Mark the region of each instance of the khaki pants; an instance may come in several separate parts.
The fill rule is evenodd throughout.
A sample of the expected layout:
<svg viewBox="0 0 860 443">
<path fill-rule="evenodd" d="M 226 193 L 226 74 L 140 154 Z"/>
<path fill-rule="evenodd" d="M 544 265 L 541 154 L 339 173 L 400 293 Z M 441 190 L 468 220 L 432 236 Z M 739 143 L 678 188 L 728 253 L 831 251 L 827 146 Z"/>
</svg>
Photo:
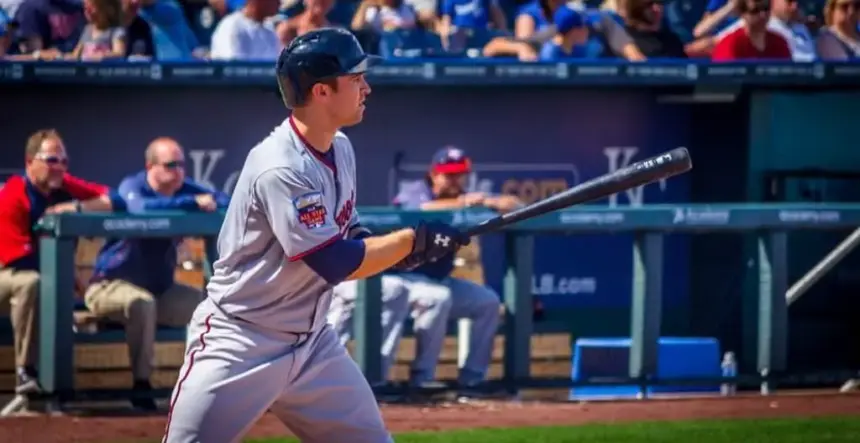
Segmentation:
<svg viewBox="0 0 860 443">
<path fill-rule="evenodd" d="M 0 269 L 0 314 L 10 316 L 13 329 L 14 339 L 15 363 L 18 368 L 28 367 L 35 368 L 38 350 L 38 317 L 37 313 L 40 278 L 38 271 L 22 271 L 11 269 Z"/>
<path fill-rule="evenodd" d="M 182 327 L 187 325 L 196 307 L 203 298 L 202 292 L 194 288 L 176 283 L 157 298 L 144 289 L 121 280 L 112 280 L 95 283 L 88 288 L 85 295 L 85 303 L 89 310 L 98 316 L 124 323 L 132 373 L 135 381 L 149 381 L 153 367 L 156 326 Z"/>
</svg>

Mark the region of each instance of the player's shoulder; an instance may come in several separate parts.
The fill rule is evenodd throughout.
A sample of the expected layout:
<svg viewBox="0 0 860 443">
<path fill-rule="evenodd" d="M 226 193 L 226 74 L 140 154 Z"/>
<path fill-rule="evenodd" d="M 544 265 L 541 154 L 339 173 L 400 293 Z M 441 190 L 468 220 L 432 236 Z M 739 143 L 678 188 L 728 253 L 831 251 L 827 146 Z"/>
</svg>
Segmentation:
<svg viewBox="0 0 860 443">
<path fill-rule="evenodd" d="M 126 175 L 121 181 L 121 183 L 132 184 L 142 184 L 146 182 L 146 171 L 139 171 Z"/>
<path fill-rule="evenodd" d="M 341 131 L 337 131 L 333 139 L 333 146 L 335 150 L 336 155 L 346 155 L 354 161 L 355 155 L 353 146 L 348 136 Z"/>
<path fill-rule="evenodd" d="M 251 149 L 246 160 L 244 168 L 255 180 L 263 176 L 285 176 L 296 177 L 305 181 L 314 175 L 316 161 L 298 138 L 282 125 L 273 130 L 268 136 Z"/>
<path fill-rule="evenodd" d="M 333 139 L 333 142 L 336 146 L 339 145 L 352 149 L 352 144 L 350 139 L 345 133 L 341 131 L 337 131 Z"/>
</svg>

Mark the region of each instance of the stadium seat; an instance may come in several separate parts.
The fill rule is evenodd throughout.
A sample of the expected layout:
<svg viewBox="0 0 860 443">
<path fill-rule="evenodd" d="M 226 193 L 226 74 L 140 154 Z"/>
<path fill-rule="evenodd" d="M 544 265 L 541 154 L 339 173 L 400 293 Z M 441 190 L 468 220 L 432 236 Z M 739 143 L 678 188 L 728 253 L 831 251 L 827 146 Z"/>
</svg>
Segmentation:
<svg viewBox="0 0 860 443">
<path fill-rule="evenodd" d="M 379 48 L 380 55 L 387 58 L 407 58 L 422 57 L 444 55 L 445 53 L 440 39 L 438 35 L 419 29 L 413 30 L 400 30 L 383 32 L 380 39 Z"/>
<path fill-rule="evenodd" d="M 676 378 L 721 377 L 721 357 L 719 341 L 715 338 L 685 337 L 687 338 L 661 337 L 659 343 L 657 377 L 661 379 Z M 629 369 L 629 354 L 631 343 L 630 338 L 579 338 L 573 345 L 573 357 L 571 377 L 573 381 L 583 381 L 588 379 L 612 377 L 627 377 Z M 635 398 L 639 393 L 639 386 L 625 385 L 623 386 L 597 386 L 577 387 L 570 390 L 569 400 Z M 672 386 L 663 385 L 649 387 L 648 393 L 688 393 L 719 392 L 719 385 L 691 386 Z"/>
</svg>

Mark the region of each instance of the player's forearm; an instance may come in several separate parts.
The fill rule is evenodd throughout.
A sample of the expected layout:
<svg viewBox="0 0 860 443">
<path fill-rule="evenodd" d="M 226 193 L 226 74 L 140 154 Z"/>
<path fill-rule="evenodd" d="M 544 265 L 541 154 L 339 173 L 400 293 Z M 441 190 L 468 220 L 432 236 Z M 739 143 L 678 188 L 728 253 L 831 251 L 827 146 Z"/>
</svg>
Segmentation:
<svg viewBox="0 0 860 443">
<path fill-rule="evenodd" d="M 85 200 L 80 202 L 80 207 L 82 212 L 108 212 L 114 210 L 114 200 L 112 200 L 111 195 L 106 194 L 92 199 Z"/>
<path fill-rule="evenodd" d="M 365 252 L 364 257 L 359 267 L 348 276 L 346 280 L 354 280 L 367 278 L 380 273 L 392 267 L 398 263 L 411 253 L 415 237 L 413 229 L 406 229 L 396 231 L 386 235 L 370 237 L 363 240 L 365 247 Z"/>
<path fill-rule="evenodd" d="M 485 203 L 486 206 L 498 212 L 503 213 L 511 212 L 522 207 L 523 204 L 517 197 L 509 195 L 500 196 L 489 198 Z"/>
</svg>

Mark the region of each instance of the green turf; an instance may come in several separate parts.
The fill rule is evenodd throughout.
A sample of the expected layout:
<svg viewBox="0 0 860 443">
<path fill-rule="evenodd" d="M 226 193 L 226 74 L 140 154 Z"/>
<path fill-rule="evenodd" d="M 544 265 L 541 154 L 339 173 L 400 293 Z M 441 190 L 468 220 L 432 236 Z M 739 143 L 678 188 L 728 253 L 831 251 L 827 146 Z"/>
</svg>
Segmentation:
<svg viewBox="0 0 860 443">
<path fill-rule="evenodd" d="M 564 427 L 540 427 L 505 429 L 482 429 L 442 432 L 427 432 L 396 435 L 396 443 L 653 443 L 837 443 L 860 443 L 860 417 L 830 417 L 829 418 L 764 420 L 742 419 L 738 420 L 708 421 L 654 422 L 604 425 L 591 425 Z M 248 443 L 293 443 L 299 441 L 292 439 L 254 440 Z"/>
</svg>

